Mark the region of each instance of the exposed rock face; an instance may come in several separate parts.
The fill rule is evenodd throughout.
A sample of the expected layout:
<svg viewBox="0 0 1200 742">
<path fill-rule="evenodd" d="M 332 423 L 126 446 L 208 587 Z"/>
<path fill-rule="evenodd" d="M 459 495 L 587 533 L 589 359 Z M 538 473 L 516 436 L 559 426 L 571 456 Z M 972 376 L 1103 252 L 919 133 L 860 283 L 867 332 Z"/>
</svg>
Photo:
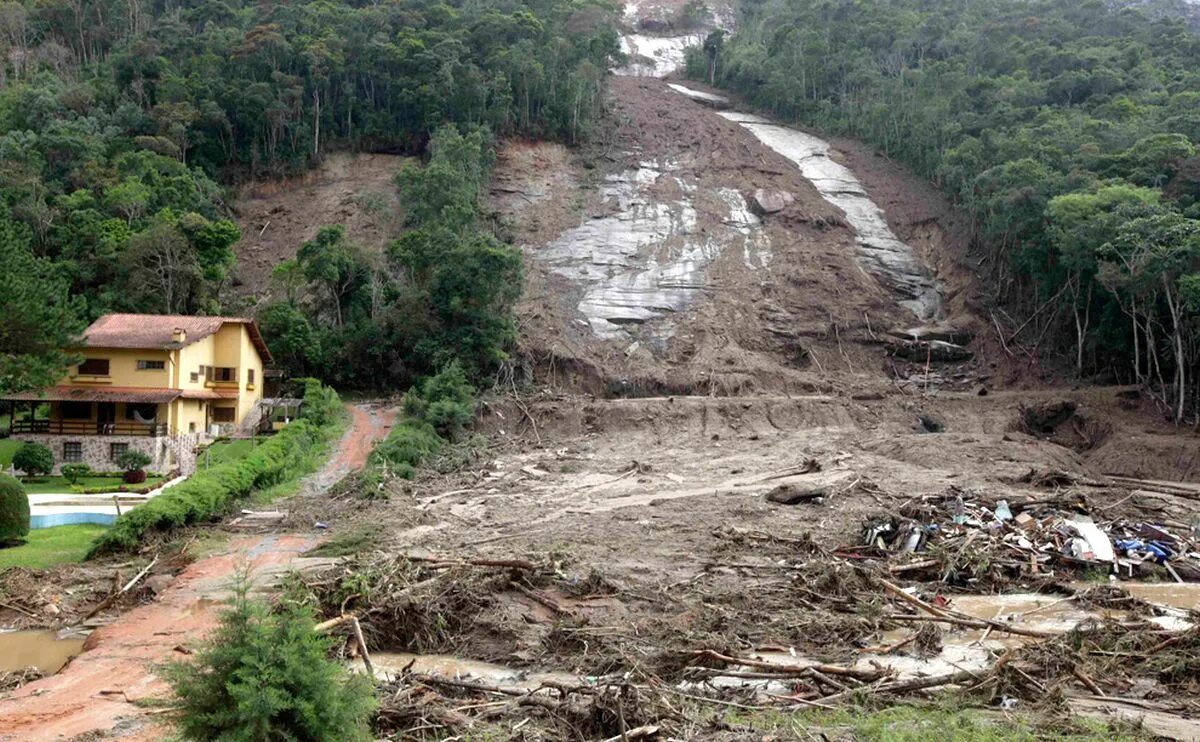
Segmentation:
<svg viewBox="0 0 1200 742">
<path fill-rule="evenodd" d="M 748 201 L 752 212 L 760 216 L 780 212 L 795 201 L 794 195 L 785 191 L 769 189 L 756 189 Z"/>
<path fill-rule="evenodd" d="M 731 104 L 729 99 L 723 96 L 696 90 L 687 87 L 676 83 L 668 83 L 669 88 L 703 104 L 715 109 L 720 110 L 729 108 Z"/>
<path fill-rule="evenodd" d="M 898 302 L 924 321 L 935 320 L 943 316 L 943 301 L 941 287 L 929 268 L 890 229 L 882 211 L 872 200 L 851 170 L 832 158 L 830 143 L 809 134 L 783 126 L 762 117 L 738 112 L 726 111 L 718 114 L 746 128 L 765 145 L 794 162 L 828 202 L 841 209 L 856 233 L 860 260 L 863 266 L 895 294 Z"/>
</svg>

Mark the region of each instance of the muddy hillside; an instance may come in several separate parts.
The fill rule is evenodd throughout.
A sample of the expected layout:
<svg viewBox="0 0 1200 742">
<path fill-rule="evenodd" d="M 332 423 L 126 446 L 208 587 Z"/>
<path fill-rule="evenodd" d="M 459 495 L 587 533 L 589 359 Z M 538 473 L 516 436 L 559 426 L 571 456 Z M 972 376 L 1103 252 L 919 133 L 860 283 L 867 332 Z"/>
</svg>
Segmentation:
<svg viewBox="0 0 1200 742">
<path fill-rule="evenodd" d="M 649 0 L 625 5 L 622 46 L 628 57 L 610 80 L 608 118 L 586 147 L 511 140 L 499 149 L 489 196 L 490 212 L 523 256 L 526 285 L 517 310 L 519 349 L 479 406 L 474 429 L 408 480 L 363 467 L 370 441 L 383 438 L 392 413 L 362 413 L 313 487 L 267 514 L 251 512 L 224 526 L 252 558 L 290 549 L 255 588 L 309 605 L 346 632 L 337 649 L 348 665 L 374 673 L 381 701 L 374 734 L 393 739 L 721 740 L 929 738 L 929 718 L 971 737 L 1126 739 L 1200 739 L 1200 438 L 1168 423 L 1137 387 L 1085 387 L 1055 378 L 1039 365 L 1033 339 L 1002 329 L 984 305 L 962 218 L 928 185 L 862 145 L 785 125 L 681 74 L 686 46 L 733 22 L 728 8 Z M 131 678 L 119 694 L 87 652 L 63 673 L 14 690 L 0 712 L 20 713 L 24 732 L 53 716 L 64 734 L 156 730 L 161 684 L 128 668 L 146 658 L 133 611 L 108 627 Z M 243 280 L 261 286 L 269 267 L 313 227 L 267 192 L 243 201 Z M 204 571 L 224 555 L 189 566 L 166 599 L 147 599 L 154 621 L 221 594 Z M 306 183 L 334 213 L 379 185 L 390 160 L 344 181 Z M 901 709 L 919 716 L 903 729 L 864 726 Z M 391 226 L 363 218 L 358 239 L 379 243 Z M 168 657 L 180 642 L 155 622 L 157 652 Z M 80 686 L 104 702 L 85 704 L 64 692 Z"/>
</svg>

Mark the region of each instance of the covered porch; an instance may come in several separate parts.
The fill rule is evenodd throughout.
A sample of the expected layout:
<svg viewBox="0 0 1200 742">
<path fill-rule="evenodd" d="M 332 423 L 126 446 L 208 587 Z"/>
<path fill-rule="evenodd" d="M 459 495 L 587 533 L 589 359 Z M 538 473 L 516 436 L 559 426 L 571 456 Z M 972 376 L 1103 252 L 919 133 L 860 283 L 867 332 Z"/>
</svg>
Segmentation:
<svg viewBox="0 0 1200 742">
<path fill-rule="evenodd" d="M 156 389 L 54 387 L 45 391 L 9 395 L 6 399 L 13 404 L 9 432 L 13 435 L 115 436 L 137 436 L 154 437 L 171 435 L 170 404 L 181 395 L 178 390 Z M 37 410 L 44 405 L 48 407 L 48 415 L 38 417 Z"/>
</svg>

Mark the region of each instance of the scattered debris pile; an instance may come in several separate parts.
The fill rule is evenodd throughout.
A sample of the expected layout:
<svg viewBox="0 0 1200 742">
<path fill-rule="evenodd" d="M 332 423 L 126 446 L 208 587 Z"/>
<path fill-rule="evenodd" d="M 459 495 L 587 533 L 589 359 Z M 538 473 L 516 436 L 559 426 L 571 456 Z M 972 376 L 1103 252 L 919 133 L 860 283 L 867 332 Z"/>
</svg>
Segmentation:
<svg viewBox="0 0 1200 742">
<path fill-rule="evenodd" d="M 1054 567 L 1087 569 L 1100 568 L 1128 578 L 1153 576 L 1160 569 L 1177 582 L 1200 581 L 1200 544 L 1196 534 L 1166 524 L 1094 519 L 1083 496 L 1067 492 L 1051 497 L 1010 503 L 1003 499 L 985 504 L 968 491 L 953 488 L 945 494 L 909 502 L 897 514 L 872 518 L 863 523 L 863 545 L 850 550 L 854 556 L 916 555 L 923 557 L 892 569 L 896 571 L 939 573 L 943 579 L 956 579 L 960 584 L 983 579 L 1005 580 L 1017 577 L 1044 577 L 1052 574 Z"/>
</svg>

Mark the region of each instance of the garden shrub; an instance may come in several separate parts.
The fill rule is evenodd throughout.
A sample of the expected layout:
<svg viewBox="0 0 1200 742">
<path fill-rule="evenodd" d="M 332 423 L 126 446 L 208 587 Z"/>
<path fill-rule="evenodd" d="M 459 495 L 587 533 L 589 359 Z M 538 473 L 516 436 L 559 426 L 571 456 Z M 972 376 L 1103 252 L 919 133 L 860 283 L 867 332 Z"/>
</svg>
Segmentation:
<svg viewBox="0 0 1200 742">
<path fill-rule="evenodd" d="M 144 452 L 130 449 L 122 453 L 117 457 L 115 462 L 123 471 L 123 482 L 131 484 L 143 483 L 146 479 L 145 467 L 151 463 L 152 458 Z"/>
<path fill-rule="evenodd" d="M 71 463 L 61 465 L 61 472 L 63 476 L 70 484 L 74 485 L 81 479 L 89 475 L 91 471 L 87 464 L 79 463 Z"/>
<path fill-rule="evenodd" d="M 0 545 L 13 542 L 19 541 L 27 535 L 30 529 L 30 509 L 27 496 L 21 483 L 16 479 L 8 475 L 0 474 Z"/>
<path fill-rule="evenodd" d="M 329 413 L 328 397 L 337 400 L 336 394 L 318 384 L 309 390 L 321 398 L 311 409 L 317 412 L 314 417 L 303 416 L 285 427 L 244 457 L 200 472 L 118 518 L 111 528 L 94 542 L 89 556 L 135 547 L 146 532 L 164 530 L 220 517 L 233 502 L 286 480 L 303 465 L 308 454 L 332 436 L 337 418 Z M 323 425 L 316 425 L 314 419 L 326 421 Z M 304 409 L 309 409 L 307 391 Z M 331 406 L 340 411 L 340 403 Z"/>
<path fill-rule="evenodd" d="M 286 606 L 273 614 L 265 602 L 248 600 L 245 587 L 241 586 L 231 608 L 222 615 L 219 627 L 190 661 L 171 663 L 165 674 L 180 704 L 177 728 L 186 740 L 372 740 L 368 724 L 376 704 L 370 682 L 365 676 L 355 675 L 327 656 L 334 640 L 313 630 L 314 622 L 310 609 Z"/>
<path fill-rule="evenodd" d="M 25 444 L 14 453 L 12 460 L 12 465 L 29 477 L 39 477 L 48 475 L 52 471 L 54 464 L 53 453 L 44 445 L 30 442 Z"/>
</svg>

